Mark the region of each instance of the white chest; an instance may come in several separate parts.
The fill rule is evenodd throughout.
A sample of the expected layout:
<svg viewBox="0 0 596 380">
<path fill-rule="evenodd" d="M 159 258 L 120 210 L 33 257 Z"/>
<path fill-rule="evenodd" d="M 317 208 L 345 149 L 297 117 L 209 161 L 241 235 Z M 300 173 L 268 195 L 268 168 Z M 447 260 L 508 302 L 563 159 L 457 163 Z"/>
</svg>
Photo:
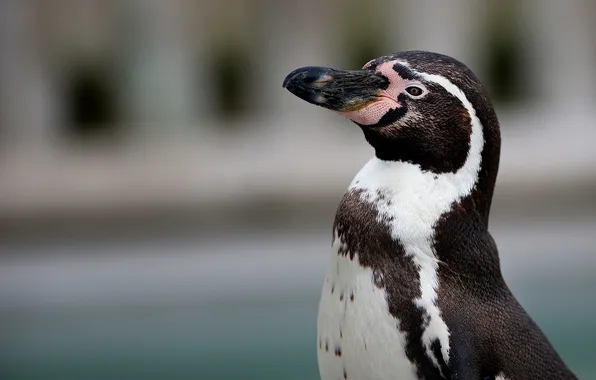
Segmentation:
<svg viewBox="0 0 596 380">
<path fill-rule="evenodd" d="M 418 285 L 417 296 L 410 300 L 426 322 L 421 322 L 422 336 L 409 336 L 396 314 L 389 313 L 386 288 L 375 285 L 376 275 L 370 267 L 362 266 L 353 247 L 346 247 L 337 235 L 334 243 L 331 262 L 328 269 L 320 300 L 318 322 L 319 347 L 318 352 L 319 364 L 322 380 L 353 379 L 389 380 L 398 377 L 402 379 L 417 379 L 416 368 L 407 356 L 404 348 L 408 339 L 416 339 L 416 344 L 421 346 L 434 365 L 438 368 L 440 359 L 431 350 L 432 341 L 439 340 L 442 359 L 446 364 L 449 359 L 449 331 L 437 306 L 438 264 L 433 248 L 433 228 L 443 213 L 447 212 L 453 203 L 472 190 L 474 179 L 468 180 L 468 172 L 436 176 L 422 172 L 413 165 L 401 163 L 386 163 L 373 159 L 358 174 L 350 187 L 350 191 L 359 191 L 360 201 L 373 206 L 378 220 L 356 221 L 362 213 L 356 208 L 353 219 L 348 215 L 344 223 L 360 229 L 358 233 L 366 233 L 371 231 L 361 226 L 376 222 L 386 224 L 388 234 L 402 245 L 404 257 L 414 265 Z M 337 253 L 347 250 L 354 254 L 353 258 Z M 366 252 L 370 260 L 376 252 Z M 351 203 L 350 207 L 362 207 Z M 379 239 L 373 235 L 369 239 Z M 476 174 L 472 171 L 470 177 Z"/>
<path fill-rule="evenodd" d="M 323 287 L 319 306 L 318 325 L 318 357 L 321 380 L 359 379 L 382 380 L 396 379 L 398 375 L 401 380 L 417 379 L 415 368 L 407 358 L 404 350 L 405 336 L 399 329 L 400 322 L 389 313 L 385 290 L 375 285 L 373 270 L 360 265 L 356 256 L 352 259 L 347 256 L 337 255 L 337 249 L 340 243 L 337 239 L 334 243 L 334 252 Z"/>
</svg>

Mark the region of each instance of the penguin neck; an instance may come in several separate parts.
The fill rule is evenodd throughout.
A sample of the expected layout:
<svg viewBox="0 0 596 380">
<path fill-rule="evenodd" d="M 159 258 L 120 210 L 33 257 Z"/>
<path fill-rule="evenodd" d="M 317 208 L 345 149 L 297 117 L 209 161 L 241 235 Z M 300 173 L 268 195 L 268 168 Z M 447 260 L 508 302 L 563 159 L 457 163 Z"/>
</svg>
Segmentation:
<svg viewBox="0 0 596 380">
<path fill-rule="evenodd" d="M 478 204 L 477 200 L 490 201 L 490 196 L 480 192 L 480 186 L 486 187 L 480 180 L 481 152 L 471 152 L 463 167 L 454 173 L 443 173 L 439 174 L 422 170 L 419 165 L 401 161 L 384 161 L 375 156 L 364 166 L 351 183 L 349 192 L 358 192 L 361 199 L 373 205 L 377 212 L 377 219 L 383 221 L 388 227 L 393 239 L 400 241 L 403 246 L 412 248 L 410 253 L 433 259 L 440 259 L 431 244 L 437 233 L 435 229 L 439 222 L 456 209 L 467 215 L 474 215 L 473 222 L 478 224 L 477 229 L 486 230 L 488 217 L 483 216 L 484 212 L 488 213 L 491 204 Z"/>
</svg>

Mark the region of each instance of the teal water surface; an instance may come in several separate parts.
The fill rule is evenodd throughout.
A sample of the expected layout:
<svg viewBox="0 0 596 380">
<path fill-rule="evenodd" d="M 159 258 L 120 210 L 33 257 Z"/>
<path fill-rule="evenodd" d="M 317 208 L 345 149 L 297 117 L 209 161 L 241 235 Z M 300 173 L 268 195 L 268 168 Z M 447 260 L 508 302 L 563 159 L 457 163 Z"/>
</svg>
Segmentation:
<svg viewBox="0 0 596 380">
<path fill-rule="evenodd" d="M 1 378 L 6 380 L 69 379 L 222 379 L 278 379 L 299 380 L 318 379 L 316 359 L 315 330 L 317 294 L 308 294 L 284 299 L 260 299 L 171 307 L 150 307 L 107 309 L 99 307 L 22 316 L 4 316 L 2 329 Z M 594 305 L 579 305 L 576 298 L 564 297 L 565 292 L 572 290 L 578 295 L 590 296 L 583 281 L 569 282 L 566 289 L 543 298 L 547 283 L 537 283 L 527 289 L 519 297 L 542 327 L 565 360 L 582 379 L 596 378 L 596 367 L 592 358 L 596 348 L 595 322 L 596 310 Z"/>
</svg>

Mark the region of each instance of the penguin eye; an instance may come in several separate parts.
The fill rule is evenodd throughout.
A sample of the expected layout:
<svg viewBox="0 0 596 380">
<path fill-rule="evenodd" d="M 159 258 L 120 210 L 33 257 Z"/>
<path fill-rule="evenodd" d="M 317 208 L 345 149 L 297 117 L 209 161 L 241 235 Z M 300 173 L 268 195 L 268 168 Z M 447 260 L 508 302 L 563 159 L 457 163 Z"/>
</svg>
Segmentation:
<svg viewBox="0 0 596 380">
<path fill-rule="evenodd" d="M 413 86 L 409 86 L 411 87 L 407 87 L 406 90 L 411 96 L 419 96 L 423 94 L 423 89 L 419 87 Z"/>
</svg>

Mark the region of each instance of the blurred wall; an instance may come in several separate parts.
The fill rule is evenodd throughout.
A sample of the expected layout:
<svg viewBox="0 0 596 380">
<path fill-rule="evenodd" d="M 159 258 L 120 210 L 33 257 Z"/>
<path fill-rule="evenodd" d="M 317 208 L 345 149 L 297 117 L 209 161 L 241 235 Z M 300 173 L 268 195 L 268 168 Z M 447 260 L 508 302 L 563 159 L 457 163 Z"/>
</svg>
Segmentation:
<svg viewBox="0 0 596 380">
<path fill-rule="evenodd" d="M 183 199 L 195 204 L 204 198 L 210 205 L 220 196 L 221 184 L 251 193 L 250 173 L 258 173 L 261 192 L 278 191 L 282 161 L 270 162 L 266 157 L 283 155 L 294 167 L 295 177 L 308 182 L 308 172 L 328 154 L 359 164 L 369 153 L 361 142 L 355 148 L 337 139 L 336 129 L 354 131 L 331 115 L 296 101 L 281 90 L 280 82 L 291 69 L 310 64 L 359 67 L 373 57 L 404 49 L 427 49 L 449 54 L 467 63 L 488 87 L 498 107 L 504 133 L 504 181 L 521 166 L 536 169 L 536 162 L 555 161 L 555 171 L 544 172 L 545 177 L 555 177 L 575 170 L 556 166 L 563 160 L 592 169 L 596 159 L 585 143 L 593 134 L 593 106 L 596 96 L 594 4 L 588 1 L 505 1 L 497 3 L 457 0 L 446 3 L 436 0 L 364 3 L 356 1 L 294 2 L 231 0 L 224 6 L 214 1 L 75 0 L 29 1 L 5 0 L 0 3 L 1 68 L 0 133 L 2 140 L 0 171 L 0 217 L 40 214 L 47 209 L 68 213 L 118 205 L 117 209 L 144 201 L 150 204 L 175 203 Z M 333 178 L 336 168 L 330 166 L 317 175 L 327 177 L 332 190 L 339 189 L 346 177 Z M 564 153 L 555 157 L 547 156 L 553 140 L 564 146 Z M 312 190 L 314 197 L 323 191 L 314 184 Z M 357 137 L 356 132 L 339 132 L 342 136 Z M 512 148 L 519 140 L 525 152 Z M 518 176 L 521 181 L 529 175 L 525 169 Z M 335 129 L 320 127 L 325 124 L 338 125 Z M 224 203 L 242 194 L 232 193 Z M 313 161 L 303 161 L 306 151 Z M 535 163 L 524 156 L 538 156 Z M 355 168 L 345 164 L 351 174 Z"/>
</svg>

